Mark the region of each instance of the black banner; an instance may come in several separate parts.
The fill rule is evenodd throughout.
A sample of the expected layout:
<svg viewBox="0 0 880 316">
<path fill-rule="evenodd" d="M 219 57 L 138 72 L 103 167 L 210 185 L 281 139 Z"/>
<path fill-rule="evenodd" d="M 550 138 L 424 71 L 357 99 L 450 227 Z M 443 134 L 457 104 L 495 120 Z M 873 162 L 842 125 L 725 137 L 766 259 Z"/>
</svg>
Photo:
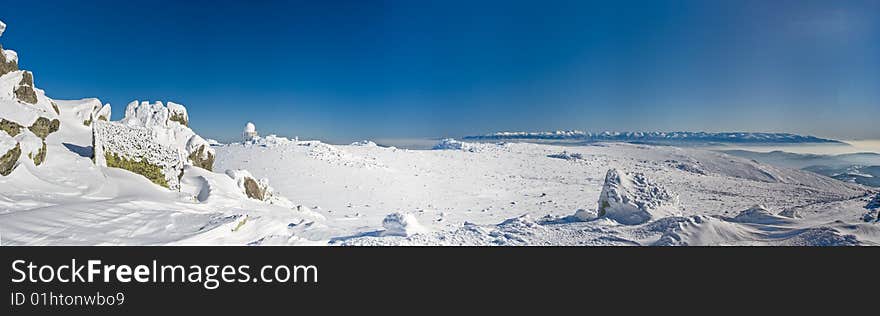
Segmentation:
<svg viewBox="0 0 880 316">
<path fill-rule="evenodd" d="M 319 312 L 331 314 L 347 311 L 409 313 L 446 310 L 455 311 L 466 306 L 478 306 L 496 311 L 550 311 L 588 305 L 615 305 L 622 309 L 649 308 L 655 304 L 721 302 L 743 307 L 764 302 L 778 304 L 790 295 L 800 302 L 814 297 L 826 302 L 843 297 L 848 303 L 876 300 L 880 291 L 857 291 L 853 283 L 874 283 L 880 270 L 879 251 L 874 248 L 574 248 L 557 247 L 509 248 L 460 247 L 456 248 L 422 247 L 370 248 L 310 247 L 0 247 L 5 267 L 7 311 L 14 315 L 34 313 L 102 313 L 118 315 L 169 313 L 210 313 L 251 315 L 275 312 Z M 195 282 L 160 280 L 153 272 L 161 266 L 182 266 Z M 87 282 L 90 260 L 96 274 Z M 221 280 L 225 266 L 228 278 L 232 283 Z M 299 273 L 295 278 L 284 270 Z"/>
</svg>

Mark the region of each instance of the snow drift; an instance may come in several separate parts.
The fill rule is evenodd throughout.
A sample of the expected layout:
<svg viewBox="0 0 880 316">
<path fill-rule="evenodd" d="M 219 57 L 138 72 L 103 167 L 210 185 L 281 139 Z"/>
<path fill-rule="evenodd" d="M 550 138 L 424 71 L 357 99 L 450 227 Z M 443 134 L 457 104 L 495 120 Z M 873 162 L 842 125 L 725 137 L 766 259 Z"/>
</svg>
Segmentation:
<svg viewBox="0 0 880 316">
<path fill-rule="evenodd" d="M 388 215 L 383 220 L 382 225 L 385 230 L 382 233 L 383 236 L 401 236 L 405 237 L 427 232 L 427 231 L 418 221 L 412 213 L 400 212 L 396 212 Z"/>
</svg>

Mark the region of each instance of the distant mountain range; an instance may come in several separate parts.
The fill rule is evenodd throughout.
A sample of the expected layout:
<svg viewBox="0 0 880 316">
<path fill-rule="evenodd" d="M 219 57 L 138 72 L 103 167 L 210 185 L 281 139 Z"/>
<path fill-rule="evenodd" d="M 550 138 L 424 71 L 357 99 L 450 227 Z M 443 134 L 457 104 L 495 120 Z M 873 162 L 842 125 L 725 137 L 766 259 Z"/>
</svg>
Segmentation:
<svg viewBox="0 0 880 316">
<path fill-rule="evenodd" d="M 724 132 L 720 133 L 700 132 L 608 132 L 594 133 L 575 130 L 569 131 L 537 132 L 499 132 L 491 134 L 478 136 L 465 136 L 464 140 L 563 140 L 593 142 L 605 141 L 651 143 L 713 143 L 762 144 L 766 143 L 773 144 L 813 143 L 834 144 L 845 144 L 836 140 L 785 133 Z"/>
</svg>

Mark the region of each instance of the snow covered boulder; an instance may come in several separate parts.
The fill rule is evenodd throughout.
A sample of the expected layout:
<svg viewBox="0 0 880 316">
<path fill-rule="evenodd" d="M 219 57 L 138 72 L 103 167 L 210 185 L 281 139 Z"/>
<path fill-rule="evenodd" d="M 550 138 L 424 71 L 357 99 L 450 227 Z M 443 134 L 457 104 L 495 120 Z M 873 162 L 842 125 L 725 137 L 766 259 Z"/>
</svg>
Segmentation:
<svg viewBox="0 0 880 316">
<path fill-rule="evenodd" d="M 869 210 L 874 210 L 880 208 L 880 193 L 879 193 L 864 207 Z"/>
<path fill-rule="evenodd" d="M 474 144 L 458 141 L 452 138 L 445 138 L 441 139 L 439 143 L 432 148 L 435 150 L 460 150 L 473 152 L 476 148 L 472 145 Z"/>
<path fill-rule="evenodd" d="M 671 216 L 676 216 L 680 213 L 678 206 L 678 197 L 665 189 L 649 181 L 644 174 L 623 172 L 616 169 L 611 169 L 606 173 L 605 182 L 598 203 L 597 213 L 599 217 L 606 217 L 626 225 L 635 225 L 645 223 L 653 219 Z"/>
<path fill-rule="evenodd" d="M 761 205 L 755 205 L 750 208 L 742 211 L 733 218 L 733 221 L 743 223 L 763 223 L 772 222 L 779 218 L 778 216 L 769 211 L 765 206 Z"/>
<path fill-rule="evenodd" d="M 382 224 L 385 229 L 381 234 L 383 236 L 401 236 L 406 237 L 427 232 L 427 231 L 424 227 L 420 225 L 416 218 L 412 213 L 404 212 L 396 212 L 386 216 L 384 219 Z"/>
<path fill-rule="evenodd" d="M 234 180 L 238 188 L 249 198 L 267 202 L 275 194 L 268 183 L 268 179 L 263 178 L 258 180 L 249 172 L 246 170 L 227 170 L 225 173 Z"/>
<path fill-rule="evenodd" d="M 184 164 L 184 157 L 181 150 L 157 135 L 156 130 L 143 126 L 133 126 L 115 122 L 96 121 L 92 125 L 93 137 L 94 161 L 97 165 L 102 166 L 125 169 L 144 176 L 151 181 L 161 186 L 174 190 L 180 190 L 180 178 L 183 172 Z"/>
</svg>

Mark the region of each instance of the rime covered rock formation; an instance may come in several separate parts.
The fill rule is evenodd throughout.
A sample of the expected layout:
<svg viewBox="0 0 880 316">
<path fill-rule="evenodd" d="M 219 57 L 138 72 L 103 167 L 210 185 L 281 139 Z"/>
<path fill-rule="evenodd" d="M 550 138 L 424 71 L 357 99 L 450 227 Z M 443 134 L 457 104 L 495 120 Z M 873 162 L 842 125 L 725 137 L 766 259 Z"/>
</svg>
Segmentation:
<svg viewBox="0 0 880 316">
<path fill-rule="evenodd" d="M 171 102 L 167 106 L 160 102 L 151 103 L 134 101 L 127 106 L 124 118 L 118 122 L 103 122 L 100 118 L 104 108 L 97 108 L 99 103 L 93 104 L 90 118 L 98 115 L 99 120 L 91 123 L 93 127 L 94 156 L 96 164 L 126 169 L 143 175 L 155 183 L 173 190 L 179 189 L 179 184 L 184 165 L 188 164 L 209 170 L 213 168 L 215 152 L 205 140 L 185 125 L 190 121 L 184 106 Z"/>
<path fill-rule="evenodd" d="M 144 126 L 128 126 L 120 123 L 99 121 L 93 123 L 94 161 L 97 165 L 125 169 L 142 175 L 154 183 L 173 190 L 180 190 L 180 177 L 183 171 L 184 164 L 182 152 L 177 148 L 165 142 L 155 134 L 155 130 Z"/>
<path fill-rule="evenodd" d="M 644 174 L 623 172 L 616 169 L 609 169 L 606 174 L 604 185 L 598 203 L 598 216 L 612 219 L 622 224 L 631 225 L 641 224 L 659 218 L 678 215 L 678 198 L 667 190 L 649 181 Z"/>
</svg>

